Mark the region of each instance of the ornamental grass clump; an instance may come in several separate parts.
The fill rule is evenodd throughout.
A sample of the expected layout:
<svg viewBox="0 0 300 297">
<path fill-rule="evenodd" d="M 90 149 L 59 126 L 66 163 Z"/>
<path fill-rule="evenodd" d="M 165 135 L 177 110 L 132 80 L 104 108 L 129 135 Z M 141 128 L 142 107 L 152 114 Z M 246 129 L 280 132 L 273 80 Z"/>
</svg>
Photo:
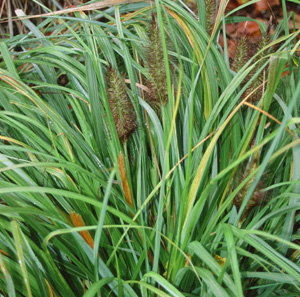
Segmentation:
<svg viewBox="0 0 300 297">
<path fill-rule="evenodd" d="M 28 33 L 1 40 L 0 45 L 0 296 L 37 297 L 71 297 L 84 296 L 137 297 L 176 296 L 180 297 L 299 296 L 300 278 L 299 246 L 294 243 L 299 239 L 300 181 L 299 103 L 300 89 L 297 33 L 288 33 L 288 18 L 275 30 L 273 36 L 281 36 L 275 54 L 269 50 L 270 65 L 266 79 L 266 104 L 259 108 L 239 102 L 241 95 L 268 63 L 268 58 L 263 56 L 264 65 L 249 80 L 245 79 L 253 66 L 256 50 L 251 57 L 240 61 L 235 77 L 227 64 L 232 54 L 217 44 L 222 26 L 215 26 L 214 38 L 209 39 L 205 28 L 205 16 L 198 21 L 186 8 L 183 1 L 157 0 L 151 4 L 147 1 L 109 0 L 72 8 L 74 15 L 56 10 L 60 15 L 42 15 L 39 27 L 19 11 L 14 21 L 27 28 Z M 225 14 L 225 1 L 221 1 L 217 23 L 224 24 L 241 19 Z M 249 157 L 243 174 L 236 178 L 236 171 Z M 192 0 L 203 6 L 199 14 L 204 14 L 204 0 Z M 268 205 L 260 206 L 267 196 Z M 151 23 L 152 8 L 156 18 Z M 253 157 L 259 151 L 259 161 Z M 251 45 L 245 40 L 249 53 Z M 59 81 L 65 74 L 67 81 Z"/>
<path fill-rule="evenodd" d="M 126 142 L 134 131 L 136 127 L 136 122 L 135 124 L 136 116 L 135 111 L 126 91 L 125 83 L 115 70 L 111 67 L 110 67 L 107 78 L 108 86 L 107 92 L 109 101 L 109 105 L 111 110 L 112 115 L 116 128 L 118 136 L 121 142 Z"/>
<path fill-rule="evenodd" d="M 160 108 L 166 104 L 168 100 L 168 94 L 166 77 L 165 62 L 160 32 L 154 14 L 152 14 L 152 21 L 149 27 L 149 34 L 148 32 L 149 43 L 146 50 L 146 64 L 148 69 L 149 75 L 147 82 L 147 86 L 149 90 L 145 97 L 146 101 L 153 109 L 159 116 L 160 112 Z"/>
</svg>

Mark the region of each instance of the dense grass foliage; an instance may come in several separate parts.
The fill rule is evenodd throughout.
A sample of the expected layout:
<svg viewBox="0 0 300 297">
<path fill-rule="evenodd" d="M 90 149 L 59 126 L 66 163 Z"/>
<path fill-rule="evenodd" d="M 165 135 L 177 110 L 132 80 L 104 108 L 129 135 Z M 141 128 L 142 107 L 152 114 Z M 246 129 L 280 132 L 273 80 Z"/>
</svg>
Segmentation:
<svg viewBox="0 0 300 297">
<path fill-rule="evenodd" d="M 81 11 L 72 15 L 46 16 L 38 27 L 29 18 L 20 20 L 29 33 L 1 40 L 0 48 L 0 296 L 69 296 L 289 296 L 299 296 L 300 277 L 299 258 L 300 160 L 299 119 L 300 97 L 299 42 L 296 38 L 297 32 L 288 34 L 288 14 L 271 35 L 266 24 L 262 24 L 263 41 L 251 55 L 240 59 L 239 68 L 231 69 L 225 40 L 224 52 L 217 41 L 226 23 L 245 20 L 224 14 L 226 4 L 222 0 L 212 28 L 206 28 L 204 9 L 199 9 L 199 21 L 181 1 L 157 0 L 151 5 L 146 2 L 118 5 L 88 13 Z M 238 52 L 247 52 L 245 39 Z M 198 0 L 198 7 L 205 7 L 204 1 Z"/>
</svg>

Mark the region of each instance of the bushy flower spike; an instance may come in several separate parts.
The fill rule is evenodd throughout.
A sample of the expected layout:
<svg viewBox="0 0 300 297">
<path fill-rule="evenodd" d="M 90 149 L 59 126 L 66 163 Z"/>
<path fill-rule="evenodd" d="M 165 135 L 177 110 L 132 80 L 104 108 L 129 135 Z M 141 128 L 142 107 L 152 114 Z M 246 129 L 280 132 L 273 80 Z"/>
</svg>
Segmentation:
<svg viewBox="0 0 300 297">
<path fill-rule="evenodd" d="M 234 58 L 232 65 L 232 70 L 236 72 L 237 72 L 244 66 L 247 61 L 247 55 L 248 57 L 247 51 L 247 47 L 248 41 L 246 36 L 243 36 L 238 42 Z"/>
<path fill-rule="evenodd" d="M 240 222 L 243 222 L 252 209 L 257 206 L 260 205 L 265 202 L 265 192 L 262 191 L 264 184 L 263 180 L 260 180 L 257 185 L 252 195 L 248 201 L 246 206 L 241 217 Z M 254 175 L 246 184 L 240 191 L 236 196 L 233 202 L 233 203 L 237 208 L 237 210 L 239 210 L 256 176 Z M 253 164 L 250 165 L 248 169 L 244 170 L 240 175 L 239 179 L 238 180 L 238 185 L 257 168 L 257 160 L 254 160 Z"/>
<path fill-rule="evenodd" d="M 132 103 L 131 103 L 127 94 L 124 82 L 117 72 L 110 67 L 107 78 L 108 86 L 108 94 L 109 104 L 114 122 L 115 124 L 118 136 L 121 142 L 126 142 L 134 131 L 136 127 L 136 115 Z"/>
<path fill-rule="evenodd" d="M 206 24 L 206 29 L 209 35 L 211 34 L 213 29 L 216 17 L 216 1 L 214 0 L 205 0 L 205 6 Z"/>
<path fill-rule="evenodd" d="M 266 47 L 270 41 L 270 37 L 271 19 L 270 21 L 266 33 L 256 45 L 250 42 L 246 35 L 241 37 L 238 41 L 237 49 L 235 53 L 234 58 L 232 65 L 232 69 L 237 73 L 245 64 L 248 61 L 255 55 L 260 52 L 253 61 L 254 67 L 248 74 L 241 85 L 244 86 L 257 72 L 261 68 L 265 62 L 264 58 L 267 54 L 265 50 L 261 50 Z M 262 86 L 253 93 L 249 99 L 250 102 L 255 102 L 261 99 L 263 89 L 262 84 L 265 76 L 267 76 L 268 68 L 266 68 L 264 72 L 263 70 L 248 87 L 243 95 L 245 97 L 254 91 L 257 87 Z"/>
<path fill-rule="evenodd" d="M 149 43 L 147 47 L 146 56 L 146 62 L 148 69 L 149 73 L 149 77 L 147 82 L 147 86 L 150 92 L 146 95 L 146 100 L 151 106 L 155 111 L 158 115 L 161 106 L 165 105 L 168 100 L 168 94 L 166 78 L 166 73 L 161 39 L 160 32 L 155 19 L 154 15 L 152 15 L 152 21 L 150 25 L 148 34 L 149 38 Z"/>
</svg>

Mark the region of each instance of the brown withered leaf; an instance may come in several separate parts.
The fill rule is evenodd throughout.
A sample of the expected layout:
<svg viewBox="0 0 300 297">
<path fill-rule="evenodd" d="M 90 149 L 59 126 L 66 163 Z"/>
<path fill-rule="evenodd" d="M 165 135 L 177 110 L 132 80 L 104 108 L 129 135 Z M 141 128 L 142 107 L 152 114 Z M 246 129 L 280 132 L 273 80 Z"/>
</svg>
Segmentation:
<svg viewBox="0 0 300 297">
<path fill-rule="evenodd" d="M 132 207 L 133 207 L 133 203 L 132 200 L 129 186 L 127 177 L 125 164 L 124 161 L 124 157 L 122 152 L 120 152 L 118 159 L 118 161 L 120 173 L 122 184 L 123 189 L 126 201 Z"/>
<path fill-rule="evenodd" d="M 144 0 L 105 0 L 103 1 L 89 4 L 82 6 L 71 8 L 66 9 L 53 12 L 31 16 L 27 16 L 23 17 L 22 16 L 22 12 L 19 12 L 20 10 L 15 11 L 18 16 L 21 16 L 21 18 L 18 19 L 25 19 L 41 17 L 62 14 L 67 13 L 71 13 L 81 11 L 90 11 L 104 8 L 122 4 L 141 2 L 146 1 Z"/>
<path fill-rule="evenodd" d="M 44 280 L 48 289 L 49 297 L 56 297 L 57 296 L 54 291 L 47 279 L 44 278 Z"/>
<path fill-rule="evenodd" d="M 73 211 L 73 212 L 70 213 L 70 217 L 72 222 L 75 227 L 82 227 L 86 226 L 85 222 L 83 220 L 82 216 L 78 214 Z M 83 238 L 93 250 L 94 247 L 94 242 L 92 237 L 89 231 L 80 231 L 80 233 Z"/>
</svg>

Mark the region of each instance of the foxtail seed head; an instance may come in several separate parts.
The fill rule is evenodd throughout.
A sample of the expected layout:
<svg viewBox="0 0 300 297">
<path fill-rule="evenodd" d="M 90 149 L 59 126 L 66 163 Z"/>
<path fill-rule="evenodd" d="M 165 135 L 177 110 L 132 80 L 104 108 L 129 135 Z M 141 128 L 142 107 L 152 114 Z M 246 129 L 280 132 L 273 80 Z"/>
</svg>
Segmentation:
<svg viewBox="0 0 300 297">
<path fill-rule="evenodd" d="M 109 104 L 114 122 L 115 124 L 118 136 L 121 142 L 126 142 L 134 131 L 136 127 L 136 115 L 132 104 L 127 94 L 126 89 L 124 82 L 115 70 L 110 67 L 107 78 L 108 86 L 107 92 L 108 94 Z"/>
<path fill-rule="evenodd" d="M 206 24 L 206 29 L 208 34 L 211 35 L 214 25 L 216 18 L 216 0 L 205 0 L 205 6 Z"/>
<path fill-rule="evenodd" d="M 147 82 L 147 86 L 149 90 L 149 93 L 147 93 L 145 99 L 151 106 L 158 115 L 160 114 L 160 107 L 166 104 L 168 100 L 168 95 L 164 57 L 162 46 L 161 38 L 159 29 L 156 22 L 154 14 L 152 16 L 152 21 L 149 27 L 149 34 L 148 32 L 149 42 L 146 51 L 146 63 L 149 73 L 149 77 Z"/>
<path fill-rule="evenodd" d="M 244 80 L 241 85 L 244 86 L 258 71 L 262 67 L 265 62 L 263 58 L 267 55 L 267 51 L 264 49 L 270 41 L 271 20 L 270 20 L 266 33 L 257 43 L 250 42 L 249 38 L 245 35 L 237 40 L 237 49 L 235 53 L 232 65 L 232 69 L 237 73 L 245 64 L 248 61 L 254 56 L 256 55 L 253 61 L 254 67 L 248 74 Z M 258 101 L 262 96 L 263 87 L 262 86 L 264 78 L 267 75 L 268 69 L 266 66 L 265 71 L 261 71 L 260 73 L 247 88 L 242 97 L 246 97 L 256 89 L 257 89 L 251 96 L 248 100 L 252 103 Z M 258 56 L 256 54 L 259 52 Z"/>
<path fill-rule="evenodd" d="M 243 222 L 247 216 L 253 208 L 262 204 L 265 202 L 265 192 L 262 191 L 264 184 L 263 180 L 260 180 L 257 185 L 252 195 L 248 201 L 246 206 L 241 217 L 240 222 Z M 246 184 L 240 191 L 236 196 L 233 202 L 233 203 L 237 208 L 237 210 L 239 210 L 256 176 L 254 175 Z M 238 184 L 239 184 L 257 168 L 257 162 L 255 161 L 250 165 L 248 169 L 242 171 L 244 172 L 240 174 L 240 176 L 238 180 Z"/>
</svg>

